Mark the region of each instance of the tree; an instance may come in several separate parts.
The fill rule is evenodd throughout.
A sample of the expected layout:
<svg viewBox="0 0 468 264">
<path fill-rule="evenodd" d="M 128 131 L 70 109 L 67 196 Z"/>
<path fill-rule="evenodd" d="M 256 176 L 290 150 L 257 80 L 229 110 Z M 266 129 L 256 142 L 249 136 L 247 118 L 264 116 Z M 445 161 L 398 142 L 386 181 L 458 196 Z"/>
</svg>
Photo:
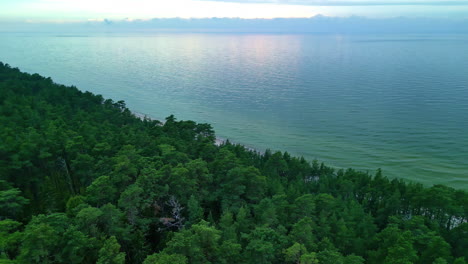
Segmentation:
<svg viewBox="0 0 468 264">
<path fill-rule="evenodd" d="M 17 259 L 19 263 L 53 263 L 62 250 L 63 240 L 63 235 L 70 224 L 68 219 L 64 213 L 55 213 L 48 215 L 39 215 L 34 217 L 27 225 L 22 235 L 21 251 Z"/>
<path fill-rule="evenodd" d="M 302 255 L 300 260 L 300 264 L 319 264 L 319 260 L 317 258 L 317 254 L 314 252 L 310 252 L 312 253 L 309 253 Z"/>
<path fill-rule="evenodd" d="M 144 264 L 184 264 L 188 263 L 186 257 L 182 255 L 176 254 L 169 254 L 162 252 L 158 253 L 156 253 L 148 256 L 143 263 Z"/>
<path fill-rule="evenodd" d="M 125 214 L 114 205 L 112 204 L 107 204 L 98 209 L 103 214 L 99 214 L 98 220 L 96 219 L 99 226 L 103 233 L 111 236 L 115 236 L 119 241 L 126 241 L 130 240 L 131 236 L 131 232 L 132 226 L 128 225 L 128 223 L 124 221 L 126 220 Z M 139 250 L 144 250 L 141 246 Z"/>
<path fill-rule="evenodd" d="M 101 234 L 101 219 L 103 212 L 98 208 L 92 207 L 88 207 L 81 210 L 74 219 L 77 227 L 81 231 L 90 236 L 98 238 Z"/>
<path fill-rule="evenodd" d="M 317 260 L 318 258 L 320 264 L 344 264 L 344 259 L 342 255 L 338 251 L 332 250 L 325 250 L 318 252 L 317 257 Z"/>
<path fill-rule="evenodd" d="M 18 254 L 20 243 L 21 243 L 22 235 L 18 230 L 21 225 L 21 223 L 8 219 L 0 221 L 0 259 L 6 257 L 10 259 L 14 259 Z"/>
<path fill-rule="evenodd" d="M 251 203 L 258 203 L 262 199 L 265 194 L 267 185 L 267 178 L 261 175 L 260 170 L 252 166 L 247 167 L 243 167 L 240 173 L 242 174 L 243 184 L 245 187 L 245 200 Z"/>
<path fill-rule="evenodd" d="M 396 244 L 388 248 L 388 254 L 385 259 L 384 264 L 410 264 L 414 263 L 417 259 L 416 251 L 413 249 L 411 237 L 409 232 L 405 232 L 397 238 Z"/>
<path fill-rule="evenodd" d="M 287 248 L 284 253 L 285 257 L 285 260 L 288 262 L 300 264 L 301 260 L 301 257 L 305 254 L 307 254 L 307 249 L 302 245 L 298 243 L 294 243 L 291 247 Z"/>
<path fill-rule="evenodd" d="M 135 179 L 139 171 L 139 167 L 142 162 L 142 158 L 139 153 L 133 145 L 128 144 L 122 146 L 118 153 L 112 159 L 114 164 L 112 173 L 110 175 L 110 179 L 113 185 L 119 191 L 123 191 L 129 184 L 132 179 Z"/>
<path fill-rule="evenodd" d="M 246 259 L 247 263 L 258 264 L 267 264 L 272 263 L 273 259 L 274 261 L 275 253 L 273 244 L 267 241 L 258 239 L 252 239 L 254 240 L 249 240 L 249 242 L 246 248 L 245 247 L 246 255 Z"/>
<path fill-rule="evenodd" d="M 91 238 L 76 229 L 76 227 L 72 226 L 63 234 L 62 242 L 60 248 L 61 248 L 57 254 L 55 258 L 57 262 L 62 263 L 76 264 L 87 263 L 95 263 L 97 259 L 98 248 L 97 246 L 98 242 L 95 238 Z"/>
<path fill-rule="evenodd" d="M 105 240 L 103 245 L 101 249 L 99 251 L 99 257 L 97 263 L 98 264 L 121 264 L 125 263 L 125 257 L 126 253 L 120 252 L 120 246 L 117 240 L 114 236 L 111 236 L 111 237 Z"/>
<path fill-rule="evenodd" d="M 238 241 L 238 237 L 236 231 L 237 223 L 234 223 L 233 216 L 233 214 L 229 211 L 225 211 L 222 215 L 219 221 L 219 226 L 222 232 L 222 239 L 225 240 L 231 240 L 236 242 Z"/>
<path fill-rule="evenodd" d="M 53 254 L 60 239 L 60 235 L 48 224 L 41 223 L 39 224 L 29 224 L 26 229 L 24 233 L 24 240 L 21 246 L 21 251 L 17 261 L 20 263 L 53 263 Z"/>
<path fill-rule="evenodd" d="M 269 263 L 276 259 L 282 259 L 282 252 L 287 242 L 286 237 L 282 234 L 271 228 L 267 227 L 257 227 L 247 235 L 243 235 L 243 237 L 247 243 L 245 250 L 246 255 L 250 263 Z"/>
<path fill-rule="evenodd" d="M 238 236 L 248 233 L 251 227 L 252 223 L 251 215 L 249 209 L 245 208 L 246 207 L 241 207 L 238 211 L 236 217 L 236 224 L 237 232 Z"/>
<path fill-rule="evenodd" d="M 378 234 L 376 238 L 379 244 L 379 249 L 371 254 L 372 263 L 397 264 L 409 264 L 414 263 L 418 259 L 415 251 L 413 247 L 413 238 L 411 232 L 407 231 L 403 231 L 399 229 L 396 225 L 392 224 Z"/>
<path fill-rule="evenodd" d="M 450 231 L 450 235 L 449 240 L 454 252 L 454 256 L 460 257 L 464 257 L 464 259 L 468 259 L 468 251 L 465 249 L 468 248 L 468 222 L 465 222 L 456 227 L 451 230 Z"/>
<path fill-rule="evenodd" d="M 308 251 L 313 251 L 317 249 L 317 245 L 316 244 L 317 240 L 314 234 L 314 228 L 315 224 L 313 223 L 312 219 L 308 217 L 304 217 L 294 224 L 291 231 L 288 236 L 289 240 L 292 242 L 297 242 L 305 246 Z"/>
<path fill-rule="evenodd" d="M 185 166 L 188 171 L 188 177 L 194 180 L 196 191 L 194 191 L 198 194 L 197 198 L 201 200 L 210 195 L 210 187 L 213 181 L 213 176 L 207 166 L 208 166 L 207 162 L 199 158 L 194 160 L 189 161 Z M 212 155 L 214 154 L 209 154 Z"/>
<path fill-rule="evenodd" d="M 91 204 L 97 206 L 101 206 L 107 203 L 114 203 L 117 198 L 117 190 L 114 186 L 109 176 L 101 176 L 95 179 L 91 185 L 87 187 L 86 192 L 87 201 Z"/>
<path fill-rule="evenodd" d="M 85 199 L 83 196 L 77 195 L 78 196 L 73 196 L 69 198 L 66 204 L 66 212 L 68 217 L 75 217 L 78 212 L 84 207 L 86 207 L 90 206 L 85 203 Z"/>
<path fill-rule="evenodd" d="M 2 190 L 1 187 L 2 185 L 6 185 L 5 181 L 0 180 L 0 221 L 7 218 L 16 219 L 19 215 L 24 205 L 28 204 L 29 202 L 28 200 L 21 196 L 21 191 L 16 188 L 6 188 Z"/>
<path fill-rule="evenodd" d="M 362 264 L 366 261 L 365 260 L 363 257 L 354 255 L 349 255 L 344 258 L 344 264 Z"/>
<path fill-rule="evenodd" d="M 188 220 L 190 224 L 196 223 L 203 219 L 204 214 L 203 209 L 200 205 L 197 199 L 192 195 L 191 195 L 187 206 L 188 216 Z"/>
<path fill-rule="evenodd" d="M 292 209 L 292 217 L 295 219 L 300 219 L 304 217 L 308 217 L 309 219 L 313 219 L 316 215 L 315 201 L 315 197 L 311 194 L 305 194 L 295 199 Z"/>
<path fill-rule="evenodd" d="M 128 222 L 132 225 L 134 225 L 138 222 L 140 212 L 144 209 L 144 207 L 149 205 L 145 205 L 144 201 L 142 197 L 144 190 L 136 184 L 132 184 L 126 188 L 124 192 L 120 196 L 118 203 L 119 207 L 123 209 L 126 213 Z"/>
<path fill-rule="evenodd" d="M 211 226 L 206 221 L 202 220 L 197 224 L 192 225 L 189 229 L 185 229 L 175 233 L 173 238 L 168 243 L 165 251 L 169 254 L 178 254 L 186 256 L 188 259 L 189 263 L 199 264 L 206 263 L 216 263 L 218 259 L 220 246 L 219 243 L 221 235 L 219 230 Z"/>
<path fill-rule="evenodd" d="M 242 249 L 242 246 L 234 240 L 230 239 L 232 240 L 224 240 L 221 245 L 220 248 L 219 259 L 219 263 L 227 264 L 232 263 L 241 263 L 242 261 L 242 257 L 241 253 Z"/>
<path fill-rule="evenodd" d="M 279 224 L 279 223 L 276 212 L 276 208 L 271 199 L 267 198 L 265 198 L 256 206 L 254 211 L 256 216 L 256 220 L 257 224 L 261 225 L 265 225 L 270 227 L 274 227 Z"/>
<path fill-rule="evenodd" d="M 435 261 L 431 263 L 435 264 L 448 264 L 448 263 L 445 259 L 441 258 L 436 258 L 438 259 L 434 260 Z"/>
<path fill-rule="evenodd" d="M 438 236 L 432 236 L 428 244 L 426 249 L 422 252 L 420 259 L 421 264 L 422 263 L 431 263 L 433 262 L 436 263 L 437 259 L 439 263 L 442 263 L 441 260 L 449 260 L 451 257 L 451 251 L 450 246 L 442 237 Z"/>
<path fill-rule="evenodd" d="M 231 208 L 235 210 L 241 207 L 242 203 L 242 198 L 245 194 L 246 186 L 244 185 L 245 181 L 244 169 L 240 167 L 236 167 L 230 170 L 225 174 L 220 183 L 220 187 L 218 196 L 221 198 L 222 209 L 227 210 Z"/>
</svg>

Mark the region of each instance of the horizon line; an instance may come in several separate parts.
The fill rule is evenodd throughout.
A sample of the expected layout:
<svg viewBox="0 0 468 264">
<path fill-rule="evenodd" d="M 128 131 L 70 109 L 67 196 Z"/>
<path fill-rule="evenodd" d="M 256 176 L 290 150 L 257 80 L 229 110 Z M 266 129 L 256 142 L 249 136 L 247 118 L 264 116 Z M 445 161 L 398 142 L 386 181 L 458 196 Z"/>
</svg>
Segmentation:
<svg viewBox="0 0 468 264">
<path fill-rule="evenodd" d="M 0 19 L 1 22 L 32 24 L 39 24 L 43 23 L 54 24 L 65 24 L 88 23 L 94 23 L 135 22 L 150 22 L 156 20 L 212 20 L 216 19 L 235 20 L 243 20 L 247 21 L 260 20 L 268 21 L 277 20 L 293 20 L 316 19 L 322 18 L 339 19 L 352 19 L 375 20 L 384 20 L 401 19 L 416 20 L 461 21 L 468 20 L 468 17 L 430 17 L 420 16 L 416 17 L 402 16 L 380 17 L 371 17 L 359 15 L 339 16 L 331 16 L 320 14 L 307 17 L 279 17 L 265 18 L 261 17 L 255 18 L 229 17 L 214 17 L 216 16 L 208 17 L 164 17 L 142 18 L 131 18 L 127 17 L 123 18 L 87 18 L 71 20 L 57 19 L 26 19 L 18 20 Z"/>
</svg>

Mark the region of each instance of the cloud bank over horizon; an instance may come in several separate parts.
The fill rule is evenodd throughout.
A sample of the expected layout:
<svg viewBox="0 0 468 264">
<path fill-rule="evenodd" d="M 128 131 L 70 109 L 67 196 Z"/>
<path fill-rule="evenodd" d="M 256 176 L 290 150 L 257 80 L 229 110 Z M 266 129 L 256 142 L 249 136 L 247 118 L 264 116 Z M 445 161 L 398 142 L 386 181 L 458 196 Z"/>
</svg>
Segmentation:
<svg viewBox="0 0 468 264">
<path fill-rule="evenodd" d="M 231 2 L 251 4 L 256 3 L 269 3 L 273 4 L 294 5 L 317 6 L 406 6 L 410 5 L 439 6 L 449 6 L 453 5 L 460 6 L 468 5 L 468 0 L 449 0 L 445 1 L 437 0 L 207 0 L 205 1 L 220 2 Z"/>
<path fill-rule="evenodd" d="M 23 21 L 79 21 L 104 18 L 113 19 L 122 19 L 126 18 L 137 19 L 166 18 L 180 17 L 185 18 L 235 17 L 246 18 L 301 18 L 310 17 L 320 14 L 328 16 L 348 17 L 353 15 L 374 18 L 386 18 L 402 16 L 410 17 L 451 18 L 468 18 L 468 0 L 333 0 L 169 0 L 56 0 L 0 0 L 0 22 Z"/>
<path fill-rule="evenodd" d="M 13 22 L 0 24 L 0 32 L 19 32 L 36 33 L 47 32 L 60 35 L 98 33 L 136 33 L 159 32 L 195 32 L 258 33 L 321 33 L 344 34 L 379 33 L 468 33 L 468 19 L 445 19 L 423 18 L 409 18 L 405 17 L 372 19 L 361 17 L 331 17 L 319 15 L 309 18 L 286 18 L 264 19 L 220 18 L 194 18 L 190 19 L 180 18 L 157 18 L 145 20 L 131 20 L 125 19 L 121 20 L 101 19 L 78 22 L 58 23 L 21 23 Z"/>
</svg>

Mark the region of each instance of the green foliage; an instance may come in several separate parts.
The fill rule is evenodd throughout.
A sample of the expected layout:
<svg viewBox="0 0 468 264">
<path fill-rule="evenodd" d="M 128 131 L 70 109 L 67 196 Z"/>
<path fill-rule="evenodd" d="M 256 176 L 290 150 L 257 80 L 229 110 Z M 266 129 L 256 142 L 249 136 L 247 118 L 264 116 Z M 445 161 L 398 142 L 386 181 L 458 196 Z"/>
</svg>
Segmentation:
<svg viewBox="0 0 468 264">
<path fill-rule="evenodd" d="M 107 203 L 111 202 L 115 202 L 117 193 L 117 188 L 113 184 L 109 176 L 100 176 L 93 181 L 91 185 L 86 188 L 86 197 L 90 204 L 97 206 L 101 206 Z"/>
<path fill-rule="evenodd" d="M 255 239 L 256 240 L 249 240 L 249 242 L 246 248 L 245 249 L 246 253 L 247 263 L 255 263 L 264 264 L 271 263 L 274 259 L 274 247 L 272 243 L 267 241 Z"/>
<path fill-rule="evenodd" d="M 315 160 L 310 163 L 302 158 L 291 157 L 288 153 L 266 151 L 262 154 L 228 142 L 218 146 L 214 144 L 215 134 L 210 125 L 178 120 L 172 115 L 163 122 L 134 116 L 122 101 L 106 100 L 101 96 L 56 84 L 49 78 L 23 73 L 0 62 L 0 219 L 0 263 L 222 263 L 372 264 L 426 264 L 437 263 L 464 264 L 468 258 L 468 193 L 440 185 L 426 188 L 420 184 L 386 178 L 380 169 L 373 175 L 351 169 L 337 171 Z"/>
<path fill-rule="evenodd" d="M 354 255 L 349 255 L 344 258 L 344 264 L 363 264 L 365 261 L 363 257 Z"/>
<path fill-rule="evenodd" d="M 454 264 L 466 264 L 466 262 L 464 258 L 462 257 L 456 259 L 455 260 L 453 263 Z"/>
<path fill-rule="evenodd" d="M 444 259 L 442 258 L 438 258 L 435 260 L 433 260 L 435 261 L 431 263 L 435 264 L 445 264 L 449 263 Z"/>
<path fill-rule="evenodd" d="M 60 263 L 77 263 L 75 264 L 84 263 L 91 263 L 95 260 L 97 256 L 97 252 L 96 248 L 98 244 L 97 240 L 89 237 L 83 233 L 77 230 L 76 227 L 70 227 L 63 235 L 63 241 L 60 252 L 56 257 L 56 261 Z"/>
<path fill-rule="evenodd" d="M 298 243 L 294 243 L 291 247 L 287 248 L 284 253 L 286 262 L 295 263 L 301 262 L 300 261 L 303 255 L 307 254 L 307 249 L 302 245 Z"/>
<path fill-rule="evenodd" d="M 410 231 L 404 231 L 400 230 L 396 225 L 390 225 L 380 233 L 376 237 L 379 244 L 379 248 L 375 255 L 374 263 L 403 264 L 407 264 L 414 263 L 417 259 L 416 251 L 413 247 L 413 237 Z"/>
<path fill-rule="evenodd" d="M 308 253 L 301 256 L 299 264 L 319 264 L 319 260 L 317 258 L 317 254 L 314 252 L 310 252 L 312 253 Z"/>
<path fill-rule="evenodd" d="M 282 251 L 285 247 L 286 241 L 286 237 L 271 228 L 267 227 L 257 227 L 248 235 L 243 236 L 246 241 L 248 241 L 247 245 L 245 249 L 250 263 L 271 263 L 275 259 L 282 259 Z"/>
<path fill-rule="evenodd" d="M 168 242 L 166 248 L 167 252 L 174 254 L 180 254 L 186 256 L 190 263 L 217 263 L 219 256 L 221 232 L 215 228 L 210 226 L 208 222 L 202 221 L 198 224 L 192 225 L 190 229 L 183 230 L 175 234 L 173 238 Z"/>
<path fill-rule="evenodd" d="M 120 196 L 118 203 L 119 207 L 126 212 L 127 217 L 128 221 L 131 225 L 135 225 L 139 217 L 140 212 L 144 209 L 145 206 L 143 198 L 144 189 L 135 184 L 132 184 L 126 188 L 124 192 Z"/>
<path fill-rule="evenodd" d="M 53 263 L 52 255 L 57 248 L 57 243 L 60 239 L 60 234 L 54 230 L 54 228 L 47 224 L 30 224 L 26 229 L 24 235 L 24 241 L 21 246 L 21 252 L 17 260 L 21 263 Z"/>
<path fill-rule="evenodd" d="M 421 263 L 428 263 L 435 262 L 437 259 L 439 263 L 443 260 L 449 260 L 451 257 L 451 251 L 450 246 L 442 237 L 438 236 L 431 236 L 426 247 L 422 253 L 420 259 Z"/>
<path fill-rule="evenodd" d="M 219 221 L 219 226 L 222 231 L 222 236 L 223 240 L 228 241 L 232 240 L 233 241 L 238 241 L 238 237 L 236 231 L 237 223 L 234 223 L 233 214 L 229 211 L 225 211 L 222 215 Z"/>
<path fill-rule="evenodd" d="M 147 257 L 143 263 L 144 264 L 186 264 L 188 259 L 184 256 L 176 254 L 168 254 L 161 252 L 163 253 L 156 253 L 151 255 Z"/>
<path fill-rule="evenodd" d="M 101 235 L 100 225 L 101 227 L 100 221 L 103 214 L 103 212 L 98 208 L 92 207 L 88 207 L 81 210 L 74 219 L 77 227 L 88 235 L 94 237 L 100 237 Z"/>
<path fill-rule="evenodd" d="M 342 255 L 338 252 L 334 250 L 327 250 L 329 249 L 318 252 L 317 256 L 317 260 L 318 258 L 320 264 L 344 264 L 344 259 Z"/>
<path fill-rule="evenodd" d="M 77 195 L 79 196 L 74 196 L 70 197 L 66 204 L 66 212 L 68 217 L 73 217 L 81 210 L 83 206 L 86 207 L 87 207 L 83 196 Z"/>
<path fill-rule="evenodd" d="M 5 181 L 0 180 L 0 220 L 3 220 L 5 218 L 11 218 L 16 219 L 22 209 L 24 205 L 28 204 L 28 200 L 21 196 L 21 191 L 16 188 L 1 188 L 2 186 L 6 187 L 7 185 Z"/>
<path fill-rule="evenodd" d="M 99 251 L 99 257 L 97 263 L 98 264 L 121 264 L 125 263 L 125 253 L 121 252 L 120 251 L 120 246 L 115 237 L 113 236 L 104 241 L 104 245 L 102 247 Z"/>
<path fill-rule="evenodd" d="M 18 230 L 21 225 L 21 223 L 8 219 L 0 221 L 0 259 L 5 257 L 10 259 L 14 259 L 18 255 L 20 243 L 21 243 L 22 235 Z"/>
<path fill-rule="evenodd" d="M 242 254 L 241 256 L 242 247 L 240 244 L 235 242 L 235 240 L 224 240 L 221 245 L 220 248 L 220 254 L 219 263 L 223 263 L 227 264 L 232 263 L 241 263 L 242 261 Z"/>
<path fill-rule="evenodd" d="M 310 217 L 304 217 L 294 224 L 288 236 L 291 241 L 298 242 L 305 246 L 308 251 L 312 251 L 316 250 L 317 246 L 316 247 L 317 240 L 316 236 L 314 234 L 314 227 L 315 225 Z"/>
</svg>

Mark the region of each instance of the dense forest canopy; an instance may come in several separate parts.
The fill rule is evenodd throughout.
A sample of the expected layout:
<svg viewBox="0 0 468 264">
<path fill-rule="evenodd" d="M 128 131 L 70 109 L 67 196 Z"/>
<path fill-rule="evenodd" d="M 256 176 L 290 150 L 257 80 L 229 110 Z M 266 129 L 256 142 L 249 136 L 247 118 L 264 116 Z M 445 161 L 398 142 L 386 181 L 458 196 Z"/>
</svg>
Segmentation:
<svg viewBox="0 0 468 264">
<path fill-rule="evenodd" d="M 221 263 L 382 264 L 444 264 L 463 264 L 468 260 L 468 192 L 438 185 L 427 188 L 421 184 L 386 178 L 379 169 L 373 174 L 352 170 L 336 170 L 316 161 L 311 162 L 280 152 L 259 153 L 228 142 L 220 146 L 214 145 L 215 133 L 210 125 L 178 120 L 172 115 L 163 122 L 134 116 L 122 101 L 115 102 L 98 95 L 54 83 L 51 79 L 25 73 L 0 62 L 0 263 L 142 263 L 146 264 Z"/>
</svg>

